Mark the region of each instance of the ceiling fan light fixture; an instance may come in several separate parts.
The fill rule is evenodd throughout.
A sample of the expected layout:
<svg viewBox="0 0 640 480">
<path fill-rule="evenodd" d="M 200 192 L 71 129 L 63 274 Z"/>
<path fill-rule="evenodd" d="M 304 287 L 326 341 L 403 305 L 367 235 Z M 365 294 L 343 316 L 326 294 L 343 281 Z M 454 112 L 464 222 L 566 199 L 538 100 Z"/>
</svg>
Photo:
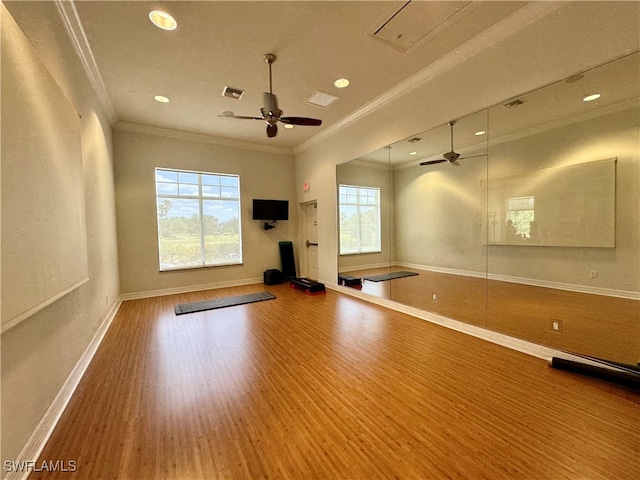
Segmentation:
<svg viewBox="0 0 640 480">
<path fill-rule="evenodd" d="M 345 88 L 350 84 L 349 80 L 345 78 L 340 78 L 334 81 L 334 85 L 335 87 L 340 89 Z"/>
<path fill-rule="evenodd" d="M 154 10 L 149 13 L 149 18 L 152 23 L 157 27 L 164 30 L 171 31 L 177 29 L 177 22 L 174 17 L 167 13 L 163 11 L 158 10 Z"/>
</svg>

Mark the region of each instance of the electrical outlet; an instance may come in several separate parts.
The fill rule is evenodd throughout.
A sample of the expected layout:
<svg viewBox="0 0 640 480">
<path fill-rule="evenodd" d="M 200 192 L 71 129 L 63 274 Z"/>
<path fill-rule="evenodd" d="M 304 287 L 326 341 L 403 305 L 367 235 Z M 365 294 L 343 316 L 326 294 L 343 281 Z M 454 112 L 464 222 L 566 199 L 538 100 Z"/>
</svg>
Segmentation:
<svg viewBox="0 0 640 480">
<path fill-rule="evenodd" d="M 433 294 L 432 292 L 432 299 L 434 302 L 438 302 L 439 298 L 439 294 L 434 292 Z"/>
<path fill-rule="evenodd" d="M 562 321 L 558 319 L 551 319 L 550 326 L 551 330 L 560 333 L 562 332 Z"/>
<path fill-rule="evenodd" d="M 590 272 L 590 278 L 594 279 L 598 278 L 598 271 L 594 270 L 593 270 L 591 271 Z"/>
</svg>

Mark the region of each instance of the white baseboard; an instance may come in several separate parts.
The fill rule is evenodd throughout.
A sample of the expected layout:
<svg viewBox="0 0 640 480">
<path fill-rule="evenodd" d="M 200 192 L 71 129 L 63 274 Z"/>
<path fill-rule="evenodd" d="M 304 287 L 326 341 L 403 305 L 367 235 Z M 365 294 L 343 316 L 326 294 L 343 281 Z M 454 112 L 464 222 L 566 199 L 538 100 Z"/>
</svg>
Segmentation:
<svg viewBox="0 0 640 480">
<path fill-rule="evenodd" d="M 436 267 L 402 262 L 397 262 L 396 266 L 447 274 L 465 276 L 505 282 L 521 284 L 568 291 L 636 300 L 640 300 L 640 292 L 581 285 L 551 281 L 497 274 L 463 270 L 440 267 Z"/>
<path fill-rule="evenodd" d="M 437 273 L 441 273 L 454 275 L 471 277 L 484 279 L 488 277 L 485 272 L 471 271 L 466 270 L 441 267 L 430 266 L 410 263 L 404 262 L 397 262 L 395 266 L 402 267 L 413 268 L 415 269 L 428 271 Z"/>
<path fill-rule="evenodd" d="M 381 268 L 388 268 L 394 266 L 394 263 L 384 262 L 383 263 L 369 264 L 363 265 L 351 266 L 343 268 L 340 268 L 340 273 L 344 273 L 354 271 L 361 270 L 365 270 Z"/>
<path fill-rule="evenodd" d="M 526 278 L 509 276 L 496 274 L 489 274 L 487 279 L 515 283 L 548 288 L 570 291 L 579 293 L 583 293 L 621 298 L 636 300 L 640 300 L 640 292 L 612 289 L 599 287 L 571 284 Z"/>
<path fill-rule="evenodd" d="M 263 277 L 257 277 L 253 278 L 245 279 L 235 281 L 217 282 L 205 284 L 194 285 L 147 291 L 127 293 L 121 295 L 121 300 L 130 300 L 184 293 L 223 288 L 263 283 L 264 279 Z"/>
<path fill-rule="evenodd" d="M 547 359 L 553 356 L 558 356 L 561 352 L 547 347 L 499 333 L 452 319 L 413 307 L 365 293 L 359 290 L 334 284 L 325 284 L 328 288 L 362 299 L 366 301 L 440 325 L 505 347 L 543 359 Z"/>
<path fill-rule="evenodd" d="M 503 334 L 436 314 L 368 294 L 356 289 L 339 285 L 329 282 L 325 282 L 326 287 L 339 292 L 403 313 L 413 316 L 480 339 L 550 362 L 552 357 L 562 358 L 613 370 L 618 370 L 614 367 L 590 360 L 583 357 Z"/>
<path fill-rule="evenodd" d="M 100 345 L 122 302 L 120 297 L 114 304 L 100 325 L 96 333 L 86 348 L 58 393 L 29 439 L 18 456 L 15 460 L 16 464 L 26 464 L 26 462 L 37 462 L 38 459 L 63 413 L 97 350 Z M 4 480 L 26 480 L 31 472 L 30 470 L 25 468 L 24 471 L 12 471 L 7 473 Z"/>
</svg>

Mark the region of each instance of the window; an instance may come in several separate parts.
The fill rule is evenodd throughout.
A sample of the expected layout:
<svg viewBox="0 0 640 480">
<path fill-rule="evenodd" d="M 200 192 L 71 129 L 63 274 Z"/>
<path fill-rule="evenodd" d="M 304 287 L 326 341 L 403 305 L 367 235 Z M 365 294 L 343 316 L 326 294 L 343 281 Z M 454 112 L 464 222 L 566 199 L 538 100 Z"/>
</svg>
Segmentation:
<svg viewBox="0 0 640 480">
<path fill-rule="evenodd" d="M 340 255 L 362 253 L 381 252 L 380 215 L 380 192 L 379 188 L 339 185 L 340 246 Z"/>
<path fill-rule="evenodd" d="M 156 182 L 158 237 L 160 271 L 166 270 L 242 263 L 239 176 L 235 175 L 169 170 L 156 168 Z"/>
<path fill-rule="evenodd" d="M 531 227 L 534 220 L 534 196 L 518 197 L 508 199 L 507 226 L 508 224 L 507 235 L 508 240 L 510 236 L 524 239 L 528 239 L 532 237 Z"/>
</svg>

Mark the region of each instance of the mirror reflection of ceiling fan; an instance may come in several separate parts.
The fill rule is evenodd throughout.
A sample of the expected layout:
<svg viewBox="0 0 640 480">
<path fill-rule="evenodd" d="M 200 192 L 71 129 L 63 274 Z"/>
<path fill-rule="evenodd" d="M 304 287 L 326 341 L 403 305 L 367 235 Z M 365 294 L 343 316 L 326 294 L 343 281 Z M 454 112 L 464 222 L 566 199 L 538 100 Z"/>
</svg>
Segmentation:
<svg viewBox="0 0 640 480">
<path fill-rule="evenodd" d="M 453 138 L 453 128 L 457 121 L 453 120 L 447 123 L 450 127 L 450 146 L 451 150 L 448 152 L 443 154 L 444 158 L 428 161 L 421 162 L 420 165 L 423 166 L 432 165 L 447 162 L 459 166 L 456 160 L 468 159 L 477 157 L 486 156 L 483 154 L 463 157 L 458 153 L 454 151 L 453 146 L 454 141 Z"/>
<path fill-rule="evenodd" d="M 237 119 L 262 120 L 267 123 L 266 133 L 269 138 L 277 136 L 277 123 L 280 122 L 285 124 L 305 126 L 321 126 L 322 120 L 304 117 L 282 117 L 283 111 L 278 108 L 276 95 L 272 93 L 272 65 L 277 57 L 273 54 L 269 53 L 263 56 L 265 61 L 269 66 L 269 92 L 263 92 L 263 100 L 264 106 L 260 109 L 261 117 L 226 115 L 219 115 L 222 117 Z"/>
</svg>

